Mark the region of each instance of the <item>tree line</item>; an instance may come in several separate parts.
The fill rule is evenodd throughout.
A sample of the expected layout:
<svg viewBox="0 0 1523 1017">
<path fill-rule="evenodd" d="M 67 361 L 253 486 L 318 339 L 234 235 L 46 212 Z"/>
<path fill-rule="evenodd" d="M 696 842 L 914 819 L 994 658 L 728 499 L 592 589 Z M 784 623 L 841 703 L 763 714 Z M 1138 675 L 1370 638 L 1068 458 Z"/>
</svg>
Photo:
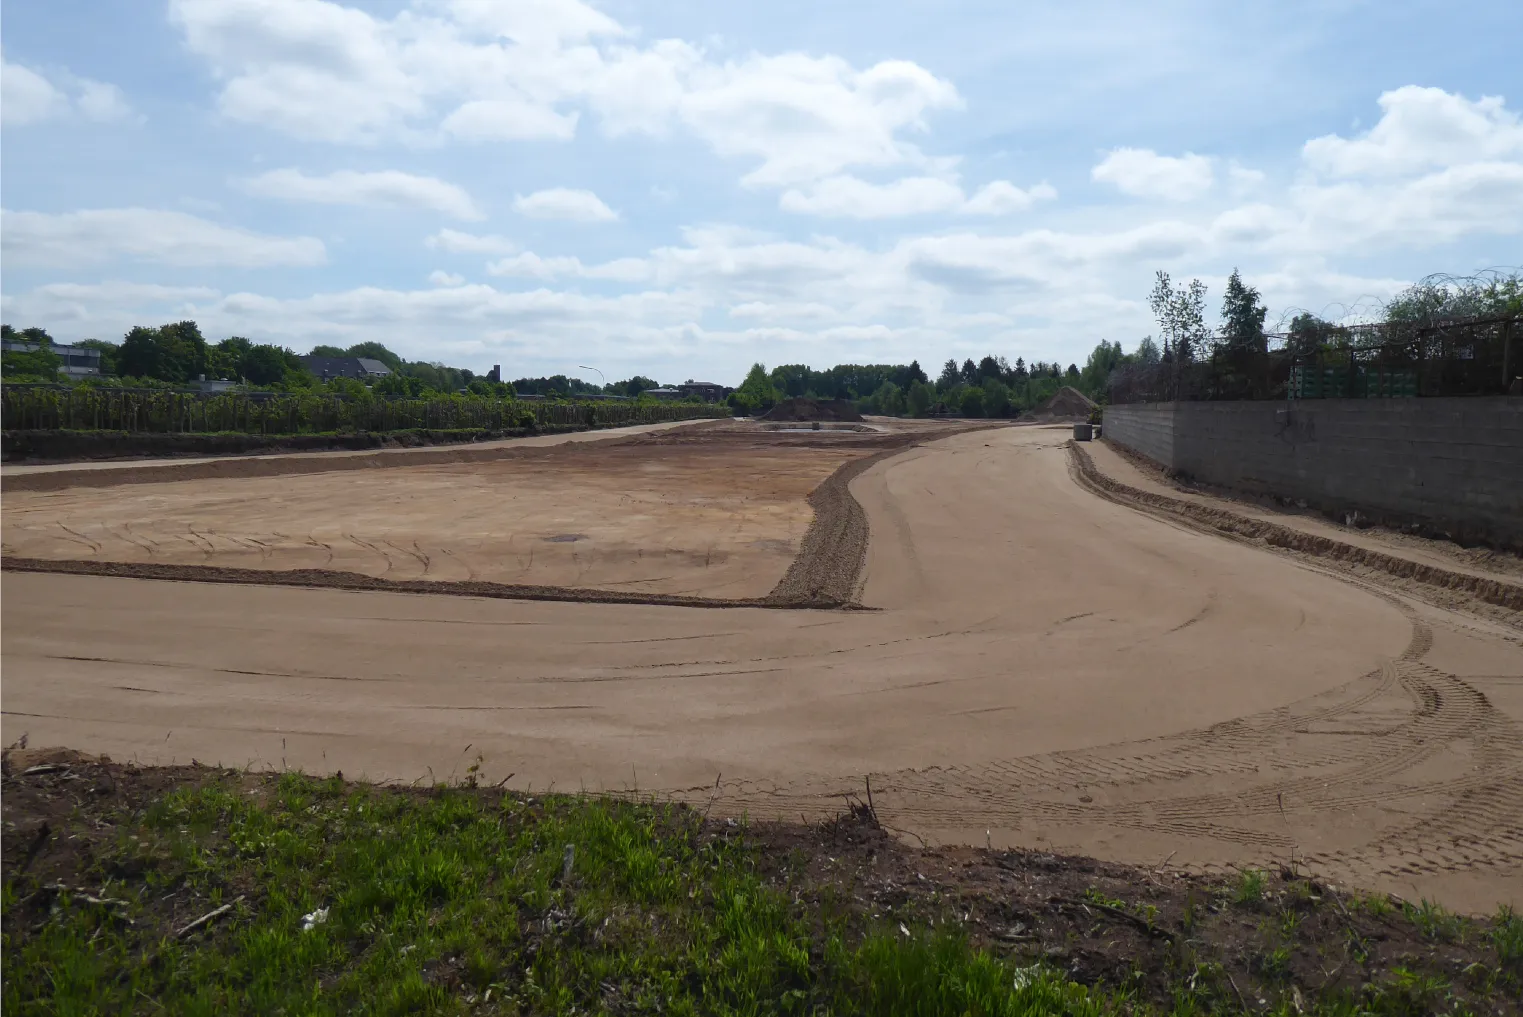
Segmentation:
<svg viewBox="0 0 1523 1017">
<path fill-rule="evenodd" d="M 1207 320 L 1208 287 L 1198 279 L 1177 285 L 1166 271 L 1157 271 L 1147 300 L 1158 328 L 1126 352 L 1119 341 L 1100 340 L 1082 365 L 1006 358 L 992 353 L 979 359 L 947 360 L 933 380 L 919 364 L 841 364 L 821 371 L 799 363 L 767 368 L 755 363 L 727 402 L 738 413 L 762 412 L 784 398 L 805 397 L 854 401 L 864 412 L 921 417 L 936 412 L 979 417 L 1014 417 L 1040 404 L 1066 384 L 1103 403 L 1114 380 L 1130 372 L 1209 360 L 1229 372 L 1262 357 L 1269 349 L 1268 312 L 1259 292 L 1234 269 L 1228 279 L 1215 328 Z M 437 362 L 407 361 L 378 342 L 314 346 L 310 355 L 371 358 L 385 364 L 392 373 L 367 385 L 352 378 L 318 380 L 292 350 L 236 336 L 210 344 L 192 320 L 131 329 L 120 344 L 91 339 L 73 344 L 101 350 L 101 370 L 110 377 L 79 383 L 147 387 L 182 386 L 202 378 L 236 380 L 250 387 L 286 391 L 325 391 L 363 398 L 373 395 L 407 397 L 460 393 L 499 398 L 527 395 L 568 399 L 596 395 L 636 398 L 661 385 L 644 374 L 602 385 L 561 374 L 501 382 Z M 1523 315 L 1523 273 L 1493 271 L 1470 277 L 1431 276 L 1397 294 L 1380 309 L 1383 322 L 1421 326 L 1452 320 Z M 57 382 L 59 361 L 45 329 L 4 327 L 4 338 L 35 344 L 36 350 L 4 353 L 4 380 Z M 1339 344 L 1344 327 L 1306 310 L 1290 312 L 1282 334 L 1291 353 L 1311 352 Z"/>
<path fill-rule="evenodd" d="M 56 383 L 63 381 L 90 386 L 145 388 L 181 388 L 203 380 L 233 381 L 249 389 L 282 392 L 324 392 L 358 398 L 374 396 L 415 398 L 462 393 L 481 397 L 510 398 L 520 394 L 559 398 L 593 395 L 616 395 L 635 398 L 648 389 L 660 387 L 653 379 L 638 375 L 603 387 L 563 375 L 519 379 L 510 383 L 493 381 L 466 368 L 452 367 L 439 362 L 409 361 L 374 340 L 346 346 L 314 345 L 308 356 L 366 358 L 382 362 L 392 373 L 367 383 L 351 378 L 318 379 L 293 350 L 236 336 L 213 343 L 208 341 L 194 321 L 180 321 L 155 327 L 137 326 L 128 331 L 120 344 L 89 338 L 70 345 L 100 350 L 102 378 L 62 379 L 58 372 L 62 362 L 51 336 L 44 328 L 3 326 L 4 340 L 33 344 L 33 351 L 5 351 L 0 369 L 7 383 Z"/>
</svg>

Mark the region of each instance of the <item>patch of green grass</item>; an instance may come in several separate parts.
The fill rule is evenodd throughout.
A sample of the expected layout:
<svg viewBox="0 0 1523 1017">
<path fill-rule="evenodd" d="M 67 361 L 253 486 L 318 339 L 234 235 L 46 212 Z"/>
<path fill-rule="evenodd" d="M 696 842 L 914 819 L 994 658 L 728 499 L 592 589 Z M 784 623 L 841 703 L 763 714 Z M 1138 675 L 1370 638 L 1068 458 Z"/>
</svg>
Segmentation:
<svg viewBox="0 0 1523 1017">
<path fill-rule="evenodd" d="M 1251 906 L 1259 904 L 1264 898 L 1266 883 L 1266 876 L 1263 870 L 1252 868 L 1240 870 L 1233 895 L 1234 902 L 1243 905 Z"/>
<path fill-rule="evenodd" d="M 1377 893 L 1364 895 L 1355 894 L 1351 896 L 1350 903 L 1355 909 L 1360 910 L 1372 917 L 1381 918 L 1388 916 L 1394 910 L 1388 895 Z"/>
<path fill-rule="evenodd" d="M 121 898 L 123 905 L 91 905 L 81 892 L 58 892 L 51 915 L 32 931 L 5 925 L 3 1001 L 6 1014 L 170 1012 L 180 1014 L 326 1014 L 635 1012 L 757 1014 L 1100 1014 L 1120 1005 L 1043 967 L 1024 968 L 975 949 L 954 932 L 851 930 L 844 919 L 812 914 L 762 882 L 741 828 L 728 837 L 708 834 L 689 810 L 603 799 L 500 800 L 458 791 L 410 794 L 287 775 L 253 796 L 228 781 L 172 792 L 149 808 L 138 827 L 124 831 L 89 885 L 100 886 L 108 870 L 139 872 L 131 887 L 116 883 L 92 896 Z M 172 924 L 244 896 L 228 914 L 180 940 L 155 905 L 169 894 L 187 902 Z M 6 878 L 3 905 L 10 916 L 26 895 L 51 892 L 24 876 Z M 571 878 L 563 881 L 567 845 L 573 845 Z"/>
<path fill-rule="evenodd" d="M 1488 936 L 1497 954 L 1499 965 L 1502 969 L 1517 978 L 1523 978 L 1523 919 L 1509 905 L 1502 905 L 1494 919 Z"/>
<path fill-rule="evenodd" d="M 1461 941 L 1463 936 L 1463 924 L 1459 917 L 1445 910 L 1439 905 L 1424 898 L 1416 906 L 1406 901 L 1402 909 L 1405 916 L 1421 933 L 1425 938 L 1437 941 L 1452 942 Z"/>
<path fill-rule="evenodd" d="M 764 877 L 760 850 L 745 827 L 706 827 L 692 809 L 611 799 L 556 797 L 535 800 L 465 788 L 413 792 L 289 775 L 249 782 L 227 775 L 165 793 L 93 846 L 92 860 L 60 891 L 38 876 L 8 870 L 4 882 L 3 1011 L 10 1014 L 668 1014 L 998 1017 L 1169 1013 L 1180 1016 L 1239 1012 L 1239 986 L 1219 963 L 1200 962 L 1183 942 L 1162 996 L 1141 966 L 1099 988 L 1079 985 L 1057 968 L 983 950 L 943 921 L 927 927 L 897 913 L 879 924 L 851 906 L 852 889 L 828 885 L 813 903 Z M 1451 1000 L 1444 982 L 1403 972 L 1348 999 L 1305 999 L 1304 1014 L 1407 1014 Z M 1267 916 L 1257 971 L 1284 996 L 1292 991 L 1288 917 Z M 1519 959 L 1519 921 L 1506 911 L 1492 924 L 1491 937 L 1503 966 Z M 1092 889 L 1085 898 L 1159 924 L 1152 904 L 1129 904 Z M 1240 903 L 1264 899 L 1264 873 L 1249 869 L 1233 888 Z M 231 909 L 182 938 L 177 929 L 226 903 Z M 1211 920 L 1189 897 L 1189 924 Z M 795 850 L 787 868 L 804 869 L 810 856 Z"/>
</svg>

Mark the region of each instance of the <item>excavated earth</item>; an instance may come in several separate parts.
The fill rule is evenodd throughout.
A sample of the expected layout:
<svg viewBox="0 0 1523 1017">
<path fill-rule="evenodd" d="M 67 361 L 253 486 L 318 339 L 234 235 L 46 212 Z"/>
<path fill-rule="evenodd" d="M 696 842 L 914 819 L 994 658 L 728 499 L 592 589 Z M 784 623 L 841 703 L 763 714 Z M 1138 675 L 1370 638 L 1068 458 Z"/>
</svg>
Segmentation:
<svg viewBox="0 0 1523 1017">
<path fill-rule="evenodd" d="M 481 778 L 517 787 L 652 792 L 705 803 L 722 814 L 813 821 L 833 815 L 870 780 L 882 823 L 924 843 L 1051 851 L 1206 875 L 1249 864 L 1291 864 L 1320 878 L 1481 911 L 1523 902 L 1523 627 L 1511 573 L 1405 560 L 1401 548 L 1354 556 L 1337 536 L 1301 540 L 1294 519 L 1265 525 L 1224 503 L 1199 505 L 1114 479 L 1052 427 L 794 434 L 726 422 L 457 462 L 403 460 L 395 467 L 208 477 L 26 492 L 6 474 L 4 606 L 4 735 L 159 765 L 191 759 L 410 780 L 462 770 L 479 756 Z M 350 581 L 325 583 L 211 538 L 181 562 L 116 550 L 148 533 L 242 534 L 219 520 L 319 511 L 325 498 L 335 526 L 360 536 L 403 523 L 425 557 L 467 559 L 478 578 L 439 576 L 406 551 Z M 511 533 L 533 533 L 535 557 L 586 544 L 619 548 L 624 564 L 661 549 L 661 570 L 635 571 L 635 603 L 614 603 L 621 575 L 612 565 L 556 559 L 543 587 L 611 602 L 561 603 L 524 598 L 500 572 Z M 49 514 L 123 535 L 119 544 L 67 522 L 101 549 L 41 545 Z M 138 493 L 166 504 L 128 506 L 117 504 Z M 781 542 L 747 559 L 755 540 Z"/>
</svg>

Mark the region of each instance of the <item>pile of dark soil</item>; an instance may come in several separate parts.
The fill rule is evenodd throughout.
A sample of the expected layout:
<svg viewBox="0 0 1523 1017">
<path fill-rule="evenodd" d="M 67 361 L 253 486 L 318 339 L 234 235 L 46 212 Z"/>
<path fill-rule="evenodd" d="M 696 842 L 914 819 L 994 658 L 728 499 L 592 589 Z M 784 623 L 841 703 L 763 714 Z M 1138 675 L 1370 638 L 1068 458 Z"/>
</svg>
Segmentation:
<svg viewBox="0 0 1523 1017">
<path fill-rule="evenodd" d="M 1097 404 L 1082 393 L 1069 386 L 1064 386 L 1048 399 L 1017 419 L 1021 421 L 1034 422 L 1081 422 L 1088 421 Z"/>
<path fill-rule="evenodd" d="M 784 399 L 760 418 L 769 421 L 825 421 L 858 422 L 863 419 L 852 402 L 845 400 L 819 400 L 805 397 Z"/>
</svg>

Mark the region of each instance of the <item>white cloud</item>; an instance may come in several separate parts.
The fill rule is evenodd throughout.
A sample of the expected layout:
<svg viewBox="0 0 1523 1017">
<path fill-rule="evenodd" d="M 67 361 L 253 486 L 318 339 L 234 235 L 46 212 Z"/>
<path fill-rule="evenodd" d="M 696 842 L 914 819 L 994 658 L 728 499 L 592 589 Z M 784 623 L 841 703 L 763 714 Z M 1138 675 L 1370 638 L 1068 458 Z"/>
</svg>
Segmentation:
<svg viewBox="0 0 1523 1017">
<path fill-rule="evenodd" d="M 98 122 L 127 122 L 141 119 L 132 109 L 120 89 L 116 85 L 85 79 L 76 79 L 77 93 L 75 104 L 80 113 L 87 119 Z"/>
<path fill-rule="evenodd" d="M 1333 177 L 1390 177 L 1456 164 L 1523 158 L 1523 125 L 1518 114 L 1508 110 L 1502 97 L 1486 97 L 1473 101 L 1441 89 L 1408 85 L 1382 94 L 1378 101 L 1383 113 L 1378 123 L 1367 134 L 1351 140 L 1333 134 L 1309 140 L 1304 146 L 1303 157 L 1310 168 Z"/>
<path fill-rule="evenodd" d="M 575 134 L 579 117 L 575 111 L 565 115 L 516 95 L 512 97 L 474 100 L 461 105 L 443 120 L 440 128 L 446 133 L 464 140 L 483 141 L 511 141 L 537 139 L 570 140 Z"/>
<path fill-rule="evenodd" d="M 432 285 L 450 287 L 462 285 L 465 281 L 464 276 L 439 270 L 435 270 L 429 274 L 428 280 Z"/>
<path fill-rule="evenodd" d="M 681 126 L 722 155 L 757 163 L 743 179 L 752 186 L 785 187 L 840 173 L 851 167 L 927 162 L 899 133 L 926 130 L 926 114 L 963 104 L 954 86 L 912 62 L 891 59 L 860 70 L 840 57 L 785 53 L 717 63 L 686 40 L 664 39 L 642 46 L 614 19 L 574 0 L 540 0 L 526 5 L 480 0 L 448 4 L 420 1 L 389 18 L 326 0 L 171 0 L 171 17 L 189 46 L 224 82 L 217 102 L 224 116 L 310 139 L 353 144 L 397 138 L 421 143 L 444 136 L 472 140 L 566 139 L 576 134 L 580 107 L 596 113 L 606 133 L 661 133 Z"/>
<path fill-rule="evenodd" d="M 1159 199 L 1176 202 L 1184 202 L 1200 196 L 1211 188 L 1214 174 L 1210 158 L 1190 153 L 1177 157 L 1163 156 L 1149 149 L 1117 148 L 1091 170 L 1092 179 L 1114 185 L 1124 193 L 1139 197 Z"/>
<path fill-rule="evenodd" d="M 779 205 L 785 211 L 829 217 L 873 219 L 941 213 L 954 213 L 997 216 L 1025 210 L 1036 201 L 1056 197 L 1056 191 L 1044 182 L 1025 191 L 1006 181 L 993 181 L 983 186 L 969 199 L 957 182 L 937 177 L 905 177 L 887 184 L 874 184 L 848 174 L 826 178 L 802 188 L 789 189 L 781 195 Z"/>
<path fill-rule="evenodd" d="M 312 266 L 326 262 L 324 243 L 313 237 L 278 237 L 222 226 L 182 212 L 139 208 L 85 210 L 60 214 L 4 210 L 0 238 L 8 266 L 52 266 L 75 267 L 124 257 L 144 261 L 187 267 L 222 266 L 245 268 L 273 266 Z"/>
<path fill-rule="evenodd" d="M 323 176 L 309 176 L 294 168 L 273 170 L 241 182 L 241 186 L 248 193 L 261 197 L 326 204 L 418 208 L 434 211 L 460 219 L 483 219 L 469 193 L 457 186 L 436 178 L 393 171 L 360 172 L 339 171 Z"/>
<path fill-rule="evenodd" d="M 678 118 L 723 156 L 760 158 L 762 164 L 741 179 L 749 186 L 784 186 L 826 177 L 852 166 L 886 166 L 924 161 L 918 149 L 897 137 L 900 130 L 925 130 L 927 112 L 960 107 L 963 102 L 952 84 L 907 61 L 885 61 L 859 72 L 840 57 L 813 57 L 791 52 L 777 56 L 754 56 L 743 62 L 694 68 L 678 108 Z"/>
<path fill-rule="evenodd" d="M 56 83 L 38 72 L 0 58 L 0 119 L 8 126 L 22 126 L 75 114 L 94 122 L 119 122 L 137 119 L 120 90 L 114 85 L 62 72 L 56 74 Z"/>
<path fill-rule="evenodd" d="M 487 264 L 488 273 L 495 276 L 528 277 L 548 280 L 561 276 L 578 276 L 584 272 L 580 258 L 565 256 L 542 257 L 531 252 L 524 252 Z"/>
<path fill-rule="evenodd" d="M 1007 181 L 997 180 L 984 185 L 959 210 L 966 214 L 998 216 L 1026 210 L 1038 201 L 1055 199 L 1058 195 L 1056 189 L 1044 182 L 1025 190 L 1020 189 Z"/>
<path fill-rule="evenodd" d="M 6 125 L 19 126 L 38 122 L 66 113 L 69 106 L 67 97 L 43 76 L 22 66 L 5 61 L 0 63 L 0 117 Z"/>
<path fill-rule="evenodd" d="M 907 177 L 882 186 L 850 176 L 833 176 L 811 185 L 807 190 L 791 189 L 782 194 L 779 205 L 785 211 L 826 216 L 871 219 L 951 211 L 962 206 L 965 200 L 962 189 L 954 182 L 930 177 Z"/>
<path fill-rule="evenodd" d="M 589 222 L 611 221 L 618 219 L 618 215 L 591 191 L 565 188 L 554 188 L 538 191 L 526 196 L 516 196 L 513 205 L 514 210 L 527 217 L 538 219 L 550 219 Z"/>
<path fill-rule="evenodd" d="M 465 253 L 495 255 L 508 254 L 518 251 L 518 246 L 512 241 L 499 235 L 476 235 L 445 228 L 427 238 L 425 243 L 429 248 L 441 250 L 451 253 Z"/>
</svg>

